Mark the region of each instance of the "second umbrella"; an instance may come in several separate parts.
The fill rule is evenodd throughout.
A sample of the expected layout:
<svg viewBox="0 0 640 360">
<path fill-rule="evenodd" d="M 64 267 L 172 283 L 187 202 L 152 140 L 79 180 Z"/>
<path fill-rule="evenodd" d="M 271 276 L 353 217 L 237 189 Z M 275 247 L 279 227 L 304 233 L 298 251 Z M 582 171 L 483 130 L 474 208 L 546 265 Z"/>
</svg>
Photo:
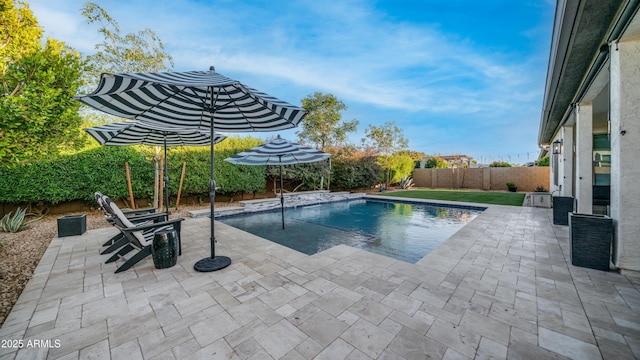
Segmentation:
<svg viewBox="0 0 640 360">
<path fill-rule="evenodd" d="M 274 140 L 235 155 L 226 159 L 229 163 L 244 165 L 279 165 L 280 169 L 280 193 L 282 220 L 282 228 L 285 229 L 284 218 L 284 207 L 283 186 L 282 165 L 287 165 L 316 162 L 328 159 L 331 155 L 316 149 L 310 148 L 297 143 L 293 143 L 279 137 Z"/>
<path fill-rule="evenodd" d="M 188 129 L 176 127 L 162 126 L 134 121 L 123 121 L 84 129 L 102 145 L 123 146 L 141 144 L 159 146 L 164 146 L 164 191 L 167 216 L 169 213 L 168 177 L 167 156 L 167 146 L 203 146 L 211 144 L 210 132 L 193 129 Z M 227 138 L 223 134 L 215 133 L 213 142 L 217 143 Z"/>
</svg>

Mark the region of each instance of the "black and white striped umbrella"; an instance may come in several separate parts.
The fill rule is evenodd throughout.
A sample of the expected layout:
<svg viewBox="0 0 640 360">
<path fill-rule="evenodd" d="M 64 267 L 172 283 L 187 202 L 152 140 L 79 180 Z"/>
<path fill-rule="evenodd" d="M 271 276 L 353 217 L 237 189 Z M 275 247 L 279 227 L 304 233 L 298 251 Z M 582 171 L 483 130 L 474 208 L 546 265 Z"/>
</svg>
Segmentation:
<svg viewBox="0 0 640 360">
<path fill-rule="evenodd" d="M 133 120 L 108 124 L 84 129 L 88 133 L 102 145 L 115 146 L 125 146 L 141 144 L 157 146 L 164 146 L 164 180 L 166 212 L 169 214 L 169 199 L 168 188 L 169 182 L 167 160 L 167 146 L 205 146 L 211 144 L 211 139 L 210 132 L 196 129 L 172 128 Z M 214 142 L 218 143 L 227 137 L 219 133 L 215 132 Z"/>
<path fill-rule="evenodd" d="M 217 131 L 233 132 L 276 131 L 294 127 L 306 116 L 306 111 L 217 73 L 213 69 L 209 71 L 194 71 L 184 72 L 103 74 L 97 89 L 91 94 L 76 96 L 77 100 L 98 110 L 115 116 L 177 127 L 192 127 L 207 131 L 213 126 Z"/>
<path fill-rule="evenodd" d="M 88 133 L 102 145 L 120 146 L 124 146 L 141 144 L 159 146 L 203 146 L 210 145 L 211 139 L 209 131 L 205 131 L 189 128 L 173 128 L 134 120 L 107 124 L 83 129 Z M 216 132 L 214 142 L 217 143 L 226 138 L 226 136 Z"/>
<path fill-rule="evenodd" d="M 159 124 L 164 126 L 187 127 L 210 131 L 212 139 L 214 130 L 229 132 L 273 131 L 296 127 L 306 114 L 305 110 L 218 74 L 212 66 L 209 71 L 146 73 L 103 74 L 97 89 L 91 94 L 76 96 L 77 100 L 96 109 L 116 116 Z M 211 217 L 211 257 L 198 261 L 194 267 L 197 271 L 212 271 L 221 269 L 229 265 L 231 261 L 228 257 L 215 256 L 214 214 L 215 183 L 214 178 L 214 153 L 212 140 L 211 147 L 211 170 L 209 186 Z"/>
<path fill-rule="evenodd" d="M 280 193 L 282 220 L 282 228 L 285 229 L 284 218 L 284 207 L 283 186 L 282 165 L 287 165 L 316 162 L 328 159 L 331 155 L 316 149 L 310 148 L 297 143 L 293 143 L 281 138 L 278 136 L 276 139 L 261 145 L 237 154 L 224 160 L 233 164 L 250 165 L 279 165 L 280 169 Z"/>
</svg>

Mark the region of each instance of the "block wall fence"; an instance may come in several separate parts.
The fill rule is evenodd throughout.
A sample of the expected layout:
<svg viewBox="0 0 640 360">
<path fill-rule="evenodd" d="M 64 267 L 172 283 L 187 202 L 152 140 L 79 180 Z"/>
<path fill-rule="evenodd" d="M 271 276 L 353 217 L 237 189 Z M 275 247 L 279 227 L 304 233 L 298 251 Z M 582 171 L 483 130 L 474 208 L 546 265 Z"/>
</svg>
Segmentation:
<svg viewBox="0 0 640 360">
<path fill-rule="evenodd" d="M 550 189 L 550 167 L 535 167 L 521 167 L 503 168 L 497 167 L 475 168 L 468 168 L 464 169 L 458 168 L 437 169 L 433 168 L 423 169 L 415 169 L 412 176 L 416 187 L 434 188 L 457 189 L 502 190 L 507 190 L 506 182 L 511 182 L 515 183 L 519 192 L 533 192 L 539 186 Z"/>
</svg>

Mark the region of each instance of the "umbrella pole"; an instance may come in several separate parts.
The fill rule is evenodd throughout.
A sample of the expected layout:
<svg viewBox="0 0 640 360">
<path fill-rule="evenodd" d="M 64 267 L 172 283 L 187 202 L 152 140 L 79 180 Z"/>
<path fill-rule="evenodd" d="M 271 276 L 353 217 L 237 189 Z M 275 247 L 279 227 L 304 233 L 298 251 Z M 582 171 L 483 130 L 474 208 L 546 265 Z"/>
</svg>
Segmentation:
<svg viewBox="0 0 640 360">
<path fill-rule="evenodd" d="M 165 203 L 167 217 L 167 221 L 169 217 L 169 193 L 168 189 L 169 179 L 168 173 L 167 154 L 167 149 L 166 136 L 165 134 L 164 141 L 164 181 Z"/>
<path fill-rule="evenodd" d="M 280 164 L 280 195 L 281 209 L 282 227 L 283 231 L 285 229 L 284 214 L 284 206 L 283 187 L 283 181 L 282 168 L 282 164 Z M 281 160 L 281 156 L 279 156 L 280 161 Z"/>
<path fill-rule="evenodd" d="M 214 214 L 215 189 L 214 170 L 214 145 L 215 141 L 214 130 L 214 118 L 215 114 L 214 99 L 214 94 L 213 87 L 210 88 L 211 94 L 211 111 L 210 134 L 211 139 L 210 150 L 210 179 L 209 186 L 210 208 L 210 225 L 211 233 L 210 237 L 211 257 L 199 260 L 194 266 L 194 270 L 201 272 L 210 272 L 219 270 L 225 268 L 231 264 L 231 258 L 224 256 L 215 256 L 215 240 L 214 229 L 215 225 Z M 213 66 L 209 70 L 214 71 Z"/>
<path fill-rule="evenodd" d="M 215 225 L 214 217 L 215 205 L 215 195 L 216 185 L 214 177 L 215 173 L 215 167 L 214 162 L 215 158 L 213 134 L 214 134 L 214 130 L 213 119 L 212 120 L 210 129 L 212 138 L 210 148 L 210 179 L 209 186 L 210 208 L 210 218 L 211 232 L 210 237 L 211 259 L 215 259 L 215 235 L 214 231 Z"/>
</svg>

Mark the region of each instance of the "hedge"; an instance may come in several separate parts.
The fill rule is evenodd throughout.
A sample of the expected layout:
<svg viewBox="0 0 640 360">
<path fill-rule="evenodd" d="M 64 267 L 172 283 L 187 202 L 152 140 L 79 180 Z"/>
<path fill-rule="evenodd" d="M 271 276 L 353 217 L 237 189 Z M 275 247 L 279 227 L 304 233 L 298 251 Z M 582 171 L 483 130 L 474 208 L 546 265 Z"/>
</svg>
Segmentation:
<svg viewBox="0 0 640 360">
<path fill-rule="evenodd" d="M 41 201 L 53 204 L 69 201 L 80 200 L 90 202 L 94 201 L 93 195 L 95 191 L 100 191 L 115 199 L 128 198 L 128 192 L 125 168 L 125 163 L 129 164 L 133 194 L 137 198 L 153 198 L 154 166 L 154 148 L 149 146 L 106 146 L 93 148 L 71 155 L 64 155 L 53 159 L 32 162 L 10 168 L 0 168 L 0 203 L 36 203 Z M 254 192 L 265 191 L 265 166 L 236 166 L 224 161 L 227 157 L 261 144 L 262 140 L 248 137 L 244 138 L 231 137 L 215 145 L 215 178 L 219 193 L 232 195 L 241 192 Z M 200 195 L 207 196 L 210 173 L 210 155 L 208 147 L 170 147 L 167 152 L 170 183 L 169 194 L 177 194 L 183 161 L 187 163 L 182 191 L 182 195 Z"/>
<path fill-rule="evenodd" d="M 71 201 L 83 201 L 89 204 L 94 202 L 93 192 L 99 191 L 115 199 L 127 199 L 129 195 L 126 178 L 125 163 L 129 165 L 133 193 L 135 198 L 151 199 L 153 195 L 155 149 L 150 146 L 96 146 L 80 152 L 42 161 L 36 161 L 9 168 L 0 168 L 0 203 L 38 203 L 55 204 Z M 267 178 L 279 177 L 279 167 L 233 165 L 223 159 L 264 143 L 261 139 L 246 137 L 231 137 L 215 145 L 215 179 L 219 194 L 230 195 L 265 191 Z M 181 196 L 200 196 L 207 199 L 210 175 L 210 156 L 209 147 L 169 147 L 167 151 L 169 179 L 169 192 L 174 199 L 177 193 L 183 162 L 187 163 Z M 332 158 L 331 187 L 346 190 L 370 187 L 378 182 L 382 172 L 376 161 L 376 156 L 351 155 L 347 157 L 339 154 Z M 300 191 L 320 187 L 320 179 L 328 180 L 328 162 L 284 166 L 283 177 L 289 181 L 298 182 Z"/>
</svg>

